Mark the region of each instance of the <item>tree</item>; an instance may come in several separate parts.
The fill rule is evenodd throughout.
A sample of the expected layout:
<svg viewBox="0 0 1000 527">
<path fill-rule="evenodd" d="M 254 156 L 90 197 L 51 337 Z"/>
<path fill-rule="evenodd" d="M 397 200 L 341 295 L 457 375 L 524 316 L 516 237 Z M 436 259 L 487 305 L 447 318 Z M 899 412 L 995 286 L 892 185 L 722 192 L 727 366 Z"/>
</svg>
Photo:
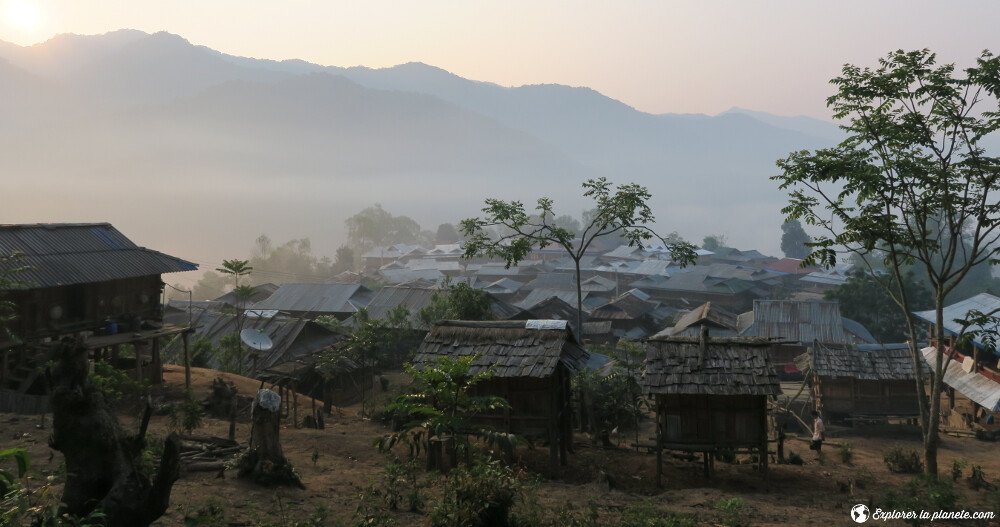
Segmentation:
<svg viewBox="0 0 1000 527">
<path fill-rule="evenodd" d="M 345 220 L 350 246 L 359 252 L 363 253 L 373 248 L 398 243 L 414 244 L 419 240 L 421 232 L 419 224 L 407 216 L 394 216 L 383 209 L 381 205 L 377 203 L 373 206 L 365 209 Z"/>
<path fill-rule="evenodd" d="M 226 293 L 227 283 L 224 276 L 214 271 L 209 270 L 204 272 L 201 279 L 196 283 L 192 289 L 192 298 L 195 300 L 209 300 L 220 297 Z"/>
<path fill-rule="evenodd" d="M 785 256 L 789 258 L 802 259 L 807 258 L 812 251 L 807 244 L 812 243 L 812 238 L 806 233 L 798 219 L 789 219 L 781 227 L 783 233 L 781 239 L 781 249 Z"/>
<path fill-rule="evenodd" d="M 253 296 L 253 288 L 247 285 L 240 286 L 240 278 L 247 276 L 253 271 L 253 267 L 249 265 L 249 261 L 233 259 L 231 260 L 223 260 L 222 267 L 215 269 L 219 272 L 233 277 L 234 281 L 234 295 L 236 296 L 237 304 L 234 315 L 235 319 L 234 340 L 233 345 L 236 351 L 240 370 L 243 370 L 243 350 L 242 343 L 239 339 L 242 331 L 245 320 L 245 308 L 246 302 Z"/>
<path fill-rule="evenodd" d="M 435 236 L 435 242 L 439 244 L 454 244 L 460 242 L 460 234 L 454 225 L 450 223 L 443 223 L 438 226 Z"/>
<path fill-rule="evenodd" d="M 709 251 L 716 251 L 721 247 L 725 247 L 727 243 L 727 238 L 725 235 L 717 234 L 715 235 L 708 235 L 703 239 L 702 248 Z"/>
<path fill-rule="evenodd" d="M 421 450 L 432 452 L 431 445 L 442 439 L 447 440 L 456 450 L 468 452 L 470 435 L 485 439 L 490 443 L 508 447 L 516 446 L 517 438 L 512 435 L 498 432 L 470 423 L 469 418 L 478 413 L 509 408 L 507 401 L 499 396 L 476 396 L 471 393 L 474 386 L 491 378 L 490 368 L 471 375 L 472 365 L 478 355 L 453 358 L 442 357 L 419 369 L 406 364 L 406 372 L 413 377 L 415 385 L 421 387 L 420 391 L 399 396 L 396 402 L 387 408 L 396 415 L 412 416 L 416 419 L 404 424 L 401 431 L 380 437 L 374 442 L 377 448 L 386 452 L 398 443 L 409 444 L 412 455 L 419 455 Z M 439 464 L 432 454 L 428 456 L 428 469 L 438 468 Z"/>
<path fill-rule="evenodd" d="M 440 290 L 433 293 L 429 304 L 417 312 L 416 317 L 417 321 L 423 328 L 430 329 L 438 320 L 469 320 L 476 321 L 493 319 L 492 300 L 489 294 L 482 290 L 472 288 L 465 282 L 451 283 L 450 278 L 446 277 Z"/>
<path fill-rule="evenodd" d="M 782 210 L 791 219 L 800 219 L 824 231 L 811 245 L 814 250 L 806 259 L 809 263 L 834 264 L 840 251 L 854 253 L 871 271 L 883 264 L 896 283 L 905 283 L 903 275 L 908 265 L 914 265 L 930 284 L 936 317 L 936 333 L 931 337 L 938 350 L 933 361 L 929 397 L 919 397 L 926 472 L 937 477 L 938 424 L 945 362 L 944 309 L 946 296 L 958 286 L 976 266 L 995 260 L 1000 249 L 1000 207 L 998 182 L 1000 163 L 987 155 L 981 143 L 984 137 L 1000 128 L 1000 115 L 995 110 L 1000 89 L 1000 61 L 987 51 L 959 77 L 953 65 L 937 65 L 934 53 L 925 50 L 891 53 L 873 69 L 847 65 L 833 82 L 839 89 L 827 102 L 849 137 L 833 148 L 796 152 L 777 162 L 783 173 L 773 178 L 790 192 L 790 203 Z M 923 359 L 915 344 L 920 339 L 914 324 L 906 317 L 918 392 L 924 394 Z M 911 313 L 913 301 L 906 287 L 895 289 L 884 289 L 898 308 Z"/>
<path fill-rule="evenodd" d="M 261 235 L 256 241 L 252 256 L 249 262 L 258 281 L 265 280 L 280 284 L 285 283 L 324 283 L 334 274 L 334 263 L 326 257 L 318 257 L 312 253 L 311 242 L 309 238 L 303 238 L 290 240 L 279 246 L 275 247 L 267 236 Z M 344 270 L 348 269 L 353 265 L 348 265 Z"/>
<path fill-rule="evenodd" d="M 10 331 L 7 323 L 17 318 L 17 309 L 13 302 L 5 298 L 5 292 L 24 286 L 23 282 L 17 279 L 17 273 L 27 270 L 27 266 L 21 265 L 24 254 L 20 252 L 14 252 L 9 254 L 0 253 L 0 342 L 7 340 L 17 344 L 19 338 Z"/>
<path fill-rule="evenodd" d="M 905 342 L 909 337 L 906 320 L 909 315 L 901 311 L 886 291 L 893 290 L 898 292 L 899 286 L 892 276 L 883 272 L 874 275 L 864 270 L 857 270 L 852 272 L 845 283 L 832 290 L 825 291 L 824 299 L 839 301 L 841 315 L 857 321 L 869 329 L 878 342 Z M 915 273 L 911 268 L 903 274 L 903 283 L 907 290 L 907 295 L 913 310 L 925 310 L 934 307 L 929 289 L 924 282 L 917 280 Z"/>
<path fill-rule="evenodd" d="M 530 216 L 520 201 L 508 202 L 491 198 L 485 199 L 484 218 L 468 218 L 461 222 L 462 231 L 468 237 L 464 253 L 466 258 L 482 255 L 499 258 L 505 261 L 508 267 L 522 261 L 536 245 L 539 249 L 553 244 L 562 247 L 575 264 L 577 292 L 577 330 L 582 331 L 582 302 L 580 261 L 594 240 L 600 237 L 619 235 L 630 245 L 637 246 L 654 237 L 668 244 L 648 226 L 656 220 L 648 205 L 651 195 L 645 187 L 632 183 L 615 187 L 604 177 L 583 182 L 584 196 L 592 198 L 595 203 L 594 209 L 587 214 L 579 235 L 554 221 L 553 200 L 544 197 L 537 200 L 537 216 Z M 695 261 L 694 247 L 683 242 L 669 244 L 671 256 L 683 265 Z M 495 235 L 490 232 L 496 227 L 503 231 Z"/>
<path fill-rule="evenodd" d="M 348 245 L 341 245 L 336 251 L 335 259 L 332 270 L 333 274 L 337 274 L 354 269 L 355 263 L 355 253 Z"/>
</svg>

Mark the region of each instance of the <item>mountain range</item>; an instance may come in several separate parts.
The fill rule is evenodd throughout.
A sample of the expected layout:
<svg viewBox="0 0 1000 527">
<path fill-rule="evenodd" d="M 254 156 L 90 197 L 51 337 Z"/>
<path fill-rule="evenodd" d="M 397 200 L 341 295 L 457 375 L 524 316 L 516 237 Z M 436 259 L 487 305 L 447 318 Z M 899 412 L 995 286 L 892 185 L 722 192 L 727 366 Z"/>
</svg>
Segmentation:
<svg viewBox="0 0 1000 527">
<path fill-rule="evenodd" d="M 543 195 L 554 199 L 558 212 L 579 215 L 586 205 L 579 185 L 588 178 L 604 176 L 617 183 L 635 182 L 649 187 L 660 232 L 675 231 L 697 243 L 707 234 L 725 234 L 733 245 L 777 253 L 784 196 L 768 178 L 776 173 L 774 161 L 792 151 L 834 144 L 841 133 L 834 124 L 804 117 L 783 117 L 736 108 L 715 116 L 645 113 L 587 88 L 552 85 L 509 87 L 466 79 L 430 65 L 411 63 L 383 69 L 326 67 L 297 60 L 277 61 L 232 56 L 191 43 L 173 34 L 123 30 L 96 36 L 62 35 L 28 48 L 0 41 L 0 171 L 8 189 L 0 197 L 4 223 L 109 221 L 142 244 L 197 261 L 211 262 L 244 255 L 258 234 L 279 240 L 310 236 L 318 253 L 330 255 L 345 236 L 342 220 L 375 203 L 418 220 L 426 230 L 476 214 L 487 196 L 532 202 Z"/>
</svg>

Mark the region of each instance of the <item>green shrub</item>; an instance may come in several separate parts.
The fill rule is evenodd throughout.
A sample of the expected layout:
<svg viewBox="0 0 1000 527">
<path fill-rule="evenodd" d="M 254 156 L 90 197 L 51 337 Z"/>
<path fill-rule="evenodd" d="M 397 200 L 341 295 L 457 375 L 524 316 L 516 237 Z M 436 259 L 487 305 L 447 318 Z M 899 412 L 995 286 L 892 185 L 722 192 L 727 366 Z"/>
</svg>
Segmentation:
<svg viewBox="0 0 1000 527">
<path fill-rule="evenodd" d="M 887 510 L 891 509 L 916 511 L 925 510 L 953 510 L 957 502 L 957 496 L 954 490 L 952 482 L 946 479 L 932 478 L 925 475 L 919 475 L 910 480 L 899 493 L 891 490 L 884 494 L 879 502 L 883 509 Z M 919 525 L 920 519 L 907 520 L 913 525 Z"/>
<path fill-rule="evenodd" d="M 194 430 L 202 426 L 205 413 L 204 407 L 202 403 L 194 399 L 191 390 L 189 389 L 185 391 L 185 398 L 183 402 L 175 404 L 170 407 L 169 414 L 170 428 L 176 430 L 182 430 L 189 434 Z"/>
<path fill-rule="evenodd" d="M 968 462 L 964 460 L 956 460 L 958 459 L 952 461 L 951 475 L 953 481 L 958 481 L 962 477 L 964 469 L 968 464 Z"/>
<path fill-rule="evenodd" d="M 895 446 L 884 453 L 883 458 L 884 462 L 891 472 L 898 473 L 917 474 L 923 472 L 923 463 L 918 453 L 913 450 L 905 450 L 899 446 Z"/>
<path fill-rule="evenodd" d="M 104 396 L 106 401 L 110 404 L 116 404 L 123 401 L 135 402 L 148 392 L 148 386 L 135 380 L 126 372 L 116 368 L 104 361 L 99 361 L 94 364 L 94 370 L 90 375 L 91 382 Z"/>
<path fill-rule="evenodd" d="M 844 442 L 838 449 L 837 453 L 842 462 L 846 464 L 850 463 L 853 457 L 853 445 L 849 442 Z"/>
<path fill-rule="evenodd" d="M 992 486 L 986 479 L 984 471 L 980 465 L 972 465 L 971 473 L 968 479 L 970 487 L 974 490 L 987 489 L 992 488 Z"/>
<path fill-rule="evenodd" d="M 696 527 L 697 523 L 694 518 L 688 515 L 682 515 L 659 509 L 654 506 L 652 502 L 647 500 L 641 503 L 631 505 L 624 510 L 621 518 L 617 525 L 621 527 Z"/>
<path fill-rule="evenodd" d="M 463 465 L 458 466 L 447 475 L 441 497 L 430 513 L 428 524 L 432 527 L 450 527 L 455 526 L 478 527 L 506 527 L 511 525 L 511 510 L 521 494 L 521 486 L 513 470 L 497 461 L 479 458 L 471 466 Z"/>
<path fill-rule="evenodd" d="M 726 500 L 727 499 L 720 500 L 716 503 L 715 508 L 722 513 L 723 517 L 722 524 L 726 527 L 742 527 L 745 525 L 744 518 L 745 504 L 741 498 L 733 498 Z"/>
</svg>

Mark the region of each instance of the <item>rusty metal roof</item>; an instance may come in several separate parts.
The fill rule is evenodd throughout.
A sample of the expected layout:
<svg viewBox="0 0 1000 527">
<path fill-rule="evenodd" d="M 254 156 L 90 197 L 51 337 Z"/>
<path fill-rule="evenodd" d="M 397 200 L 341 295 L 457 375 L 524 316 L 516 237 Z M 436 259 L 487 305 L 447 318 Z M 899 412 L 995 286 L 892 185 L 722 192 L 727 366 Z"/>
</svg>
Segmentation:
<svg viewBox="0 0 1000 527">
<path fill-rule="evenodd" d="M 418 350 L 413 362 L 417 366 L 425 365 L 440 357 L 464 357 L 478 354 L 469 373 L 473 375 L 490 368 L 494 377 L 503 378 L 529 377 L 541 378 L 550 377 L 561 363 L 572 370 L 582 369 L 589 358 L 588 352 L 578 345 L 568 324 L 562 324 L 560 329 L 531 329 L 532 321 L 492 321 L 482 322 L 460 321 L 442 321 L 429 332 Z"/>
<path fill-rule="evenodd" d="M 197 270 L 196 264 L 146 248 L 139 247 L 108 223 L 83 223 L 79 224 L 42 224 L 0 225 L 0 253 L 7 254 L 22 252 L 24 257 L 9 265 L 29 267 L 16 275 L 17 279 L 25 283 L 29 288 L 50 287 L 99 282 L 176 272 Z"/>
</svg>

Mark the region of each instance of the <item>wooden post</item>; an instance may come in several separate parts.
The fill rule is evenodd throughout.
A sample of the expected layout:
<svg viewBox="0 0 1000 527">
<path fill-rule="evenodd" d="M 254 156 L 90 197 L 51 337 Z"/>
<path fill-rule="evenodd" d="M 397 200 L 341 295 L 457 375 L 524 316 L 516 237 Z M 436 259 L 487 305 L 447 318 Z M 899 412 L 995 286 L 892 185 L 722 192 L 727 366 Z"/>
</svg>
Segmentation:
<svg viewBox="0 0 1000 527">
<path fill-rule="evenodd" d="M 8 367 L 8 350 L 0 350 L 0 356 L 2 356 L 2 364 L 0 364 L 0 386 L 6 386 L 7 375 Z"/>
<path fill-rule="evenodd" d="M 185 330 L 182 334 L 183 352 L 183 356 L 185 372 L 185 388 L 190 390 L 191 384 L 191 365 L 189 347 L 189 340 L 190 332 Z"/>
<path fill-rule="evenodd" d="M 160 339 L 154 337 L 151 341 L 152 365 L 153 372 L 152 373 L 153 384 L 162 384 L 163 376 L 162 360 L 160 354 Z"/>
<path fill-rule="evenodd" d="M 235 441 L 236 424 L 237 412 L 237 407 L 238 399 L 234 391 L 230 399 L 229 420 L 229 441 Z"/>
<path fill-rule="evenodd" d="M 656 452 L 656 473 L 657 487 L 662 487 L 662 428 L 664 421 L 659 402 L 657 397 L 657 406 L 655 416 L 655 430 Z"/>
<path fill-rule="evenodd" d="M 111 365 L 116 368 L 118 367 L 120 349 L 120 345 L 114 344 L 111 349 Z"/>
<path fill-rule="evenodd" d="M 294 427 L 299 428 L 298 413 L 297 394 L 296 383 L 293 381 L 291 386 L 293 403 L 293 419 L 292 423 Z"/>
<path fill-rule="evenodd" d="M 136 368 L 136 373 L 137 379 L 141 384 L 144 380 L 143 375 L 142 362 L 142 358 L 140 350 L 137 346 L 133 345 L 133 352 L 135 360 Z"/>
</svg>

